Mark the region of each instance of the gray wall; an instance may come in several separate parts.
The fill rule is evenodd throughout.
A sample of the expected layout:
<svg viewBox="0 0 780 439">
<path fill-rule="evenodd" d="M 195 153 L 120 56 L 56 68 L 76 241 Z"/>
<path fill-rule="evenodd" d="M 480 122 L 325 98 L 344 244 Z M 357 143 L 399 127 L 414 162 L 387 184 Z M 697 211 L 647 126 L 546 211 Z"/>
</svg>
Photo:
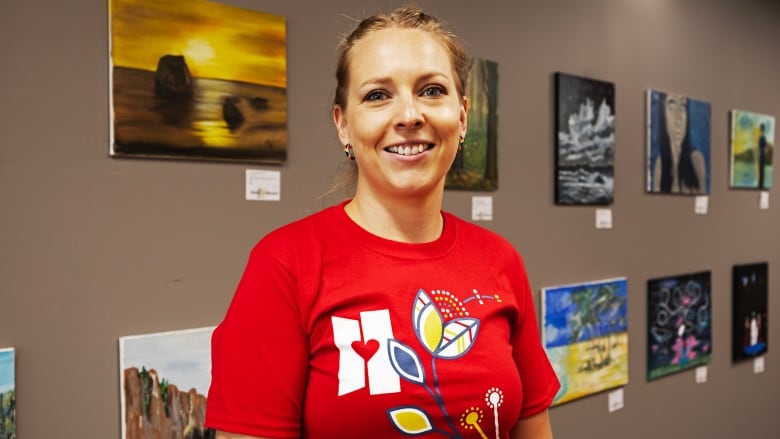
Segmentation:
<svg viewBox="0 0 780 439">
<path fill-rule="evenodd" d="M 630 382 L 625 388 L 625 409 L 608 415 L 606 394 L 599 394 L 552 409 L 556 438 L 771 438 L 780 430 L 780 372 L 776 348 L 766 355 L 766 373 L 753 375 L 751 363 L 732 365 L 730 358 L 731 265 L 764 260 L 770 261 L 770 286 L 780 285 L 778 274 L 780 200 L 772 199 L 769 210 L 759 210 L 757 192 L 728 190 L 728 109 L 738 108 L 780 116 L 780 1 L 682 1 L 678 0 L 422 1 L 422 6 L 452 23 L 476 56 L 499 62 L 499 190 L 494 195 L 495 221 L 484 224 L 509 238 L 525 257 L 534 288 L 624 275 L 629 278 Z M 336 37 L 353 24 L 344 16 L 358 17 L 402 2 L 350 0 L 325 1 L 229 0 L 234 5 L 284 15 L 288 18 L 289 159 L 279 168 L 241 164 L 109 159 L 107 4 L 102 0 L 1 0 L 0 5 L 0 321 L 0 347 L 17 347 L 18 438 L 106 438 L 119 437 L 118 336 L 213 325 L 222 318 L 252 244 L 271 229 L 323 207 L 319 198 L 343 157 L 328 117 Z M 556 70 L 615 82 L 617 93 L 617 183 L 613 230 L 594 230 L 594 208 L 553 206 L 553 137 L 552 78 Z M 712 102 L 712 189 L 709 215 L 694 215 L 692 197 L 652 196 L 644 193 L 644 92 L 649 87 L 681 93 Z M 645 376 L 646 279 L 704 269 L 713 270 L 714 352 L 707 384 L 695 384 L 692 370 L 647 383 Z M 245 168 L 282 170 L 282 202 L 247 202 L 242 198 Z M 467 218 L 472 192 L 447 192 L 444 208 Z M 780 340 L 780 324 L 771 324 L 769 339 Z M 778 310 L 780 298 L 772 291 L 770 309 Z"/>
</svg>

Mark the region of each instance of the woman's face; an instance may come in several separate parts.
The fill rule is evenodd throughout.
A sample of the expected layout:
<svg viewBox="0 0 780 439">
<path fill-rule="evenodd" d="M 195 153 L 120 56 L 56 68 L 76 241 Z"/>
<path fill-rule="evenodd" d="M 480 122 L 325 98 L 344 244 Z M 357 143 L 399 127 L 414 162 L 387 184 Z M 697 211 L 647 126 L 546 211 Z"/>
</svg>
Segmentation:
<svg viewBox="0 0 780 439">
<path fill-rule="evenodd" d="M 456 155 L 460 136 L 465 136 L 467 102 L 458 95 L 454 71 L 447 50 L 437 37 L 429 32 L 413 29 L 390 28 L 373 32 L 355 45 L 350 58 L 345 108 L 335 105 L 333 115 L 342 144 L 352 144 L 359 170 L 356 192 L 380 197 L 391 196 L 424 196 L 443 186 L 443 180 Z"/>
<path fill-rule="evenodd" d="M 668 132 L 672 145 L 679 147 L 683 140 L 687 127 L 687 113 L 688 99 L 684 96 L 672 94 L 668 94 L 665 103 L 665 114 Z"/>
</svg>

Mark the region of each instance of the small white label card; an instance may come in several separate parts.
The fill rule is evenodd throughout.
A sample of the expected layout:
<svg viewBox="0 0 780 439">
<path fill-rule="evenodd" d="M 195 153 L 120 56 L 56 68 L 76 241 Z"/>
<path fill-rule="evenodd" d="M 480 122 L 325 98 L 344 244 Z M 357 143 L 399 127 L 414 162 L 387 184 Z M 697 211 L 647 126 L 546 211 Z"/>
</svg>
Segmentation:
<svg viewBox="0 0 780 439">
<path fill-rule="evenodd" d="M 255 170 L 246 169 L 246 200 L 253 200 L 276 201 L 280 200 L 280 171 Z"/>
<path fill-rule="evenodd" d="M 493 217 L 492 200 L 493 200 L 492 196 L 472 196 L 472 221 L 492 221 Z"/>
<path fill-rule="evenodd" d="M 765 210 L 769 208 L 769 192 L 767 191 L 761 191 L 759 197 L 759 208 L 763 210 Z"/>
<path fill-rule="evenodd" d="M 707 380 L 708 370 L 707 366 L 700 366 L 695 369 L 695 381 L 697 384 L 706 383 Z"/>
<path fill-rule="evenodd" d="M 595 225 L 597 229 L 612 229 L 612 210 L 608 208 L 603 209 L 596 209 L 595 214 L 595 219 L 596 223 Z"/>
<path fill-rule="evenodd" d="M 624 392 L 622 388 L 620 388 L 608 394 L 608 411 L 611 413 L 621 409 L 624 407 Z"/>
<path fill-rule="evenodd" d="M 754 359 L 753 364 L 753 368 L 754 374 L 758 374 L 764 372 L 765 368 L 765 364 L 764 357 L 762 356 Z"/>
<path fill-rule="evenodd" d="M 708 196 L 695 196 L 695 205 L 694 209 L 695 213 L 703 215 L 707 214 L 708 210 Z"/>
</svg>

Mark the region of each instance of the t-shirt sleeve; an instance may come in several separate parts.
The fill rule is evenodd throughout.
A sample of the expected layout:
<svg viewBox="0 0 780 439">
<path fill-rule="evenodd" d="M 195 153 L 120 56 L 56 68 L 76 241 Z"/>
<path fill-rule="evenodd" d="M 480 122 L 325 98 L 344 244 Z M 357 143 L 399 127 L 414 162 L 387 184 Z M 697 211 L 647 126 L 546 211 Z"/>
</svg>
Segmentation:
<svg viewBox="0 0 780 439">
<path fill-rule="evenodd" d="M 215 330 L 212 337 L 212 379 L 207 401 L 206 427 L 234 433 L 275 438 L 289 438 L 300 437 L 301 433 L 304 388 L 308 364 L 308 351 L 297 299 L 296 278 L 284 250 L 265 238 L 254 248 L 225 317 Z"/>
<path fill-rule="evenodd" d="M 560 387 L 558 380 L 541 343 L 532 293 L 522 261 L 518 255 L 519 270 L 518 287 L 516 296 L 520 310 L 520 316 L 513 337 L 513 355 L 519 371 L 522 385 L 523 401 L 520 418 L 525 418 L 538 413 L 549 407 Z"/>
</svg>

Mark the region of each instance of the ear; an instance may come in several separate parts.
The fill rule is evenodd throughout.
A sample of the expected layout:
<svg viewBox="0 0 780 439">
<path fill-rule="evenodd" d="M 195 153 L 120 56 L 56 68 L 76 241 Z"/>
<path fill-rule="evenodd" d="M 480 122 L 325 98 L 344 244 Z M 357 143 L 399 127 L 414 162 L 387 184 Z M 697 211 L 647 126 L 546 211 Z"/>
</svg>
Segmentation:
<svg viewBox="0 0 780 439">
<path fill-rule="evenodd" d="M 462 99 L 462 104 L 460 112 L 460 132 L 461 136 L 465 138 L 467 131 L 467 119 L 468 103 L 469 105 L 468 99 L 465 95 Z"/>
<path fill-rule="evenodd" d="M 333 107 L 332 113 L 333 121 L 336 127 L 340 141 L 341 141 L 342 145 L 345 145 L 350 143 L 347 127 L 347 121 L 345 112 L 340 105 L 335 104 Z"/>
</svg>

